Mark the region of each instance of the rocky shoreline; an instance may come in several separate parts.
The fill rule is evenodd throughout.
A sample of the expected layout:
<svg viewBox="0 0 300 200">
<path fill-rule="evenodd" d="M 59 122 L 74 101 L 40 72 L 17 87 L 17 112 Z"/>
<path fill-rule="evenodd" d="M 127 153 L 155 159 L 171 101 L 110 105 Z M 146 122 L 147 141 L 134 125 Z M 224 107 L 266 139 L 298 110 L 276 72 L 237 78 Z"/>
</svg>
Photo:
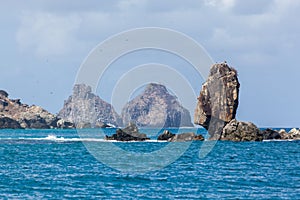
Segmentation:
<svg viewBox="0 0 300 200">
<path fill-rule="evenodd" d="M 38 106 L 34 105 L 30 106 L 26 104 L 21 103 L 20 99 L 9 99 L 9 95 L 5 90 L 0 90 L 0 128 L 3 129 L 46 129 L 63 128 L 61 129 L 70 128 L 74 128 L 74 124 L 70 122 L 64 120 L 50 113 L 44 109 Z"/>
</svg>

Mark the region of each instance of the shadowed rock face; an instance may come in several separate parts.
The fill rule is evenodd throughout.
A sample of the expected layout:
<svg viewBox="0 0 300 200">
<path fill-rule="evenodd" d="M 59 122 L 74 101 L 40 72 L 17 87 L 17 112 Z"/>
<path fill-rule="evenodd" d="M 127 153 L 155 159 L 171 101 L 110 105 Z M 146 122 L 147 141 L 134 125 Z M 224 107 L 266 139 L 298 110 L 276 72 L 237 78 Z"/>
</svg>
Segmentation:
<svg viewBox="0 0 300 200">
<path fill-rule="evenodd" d="M 132 100 L 125 105 L 122 111 L 122 115 L 123 123 L 126 124 L 131 121 L 135 122 L 139 126 L 146 127 L 173 127 L 188 126 L 192 126 L 191 119 L 189 111 L 180 104 L 175 96 L 171 95 L 168 91 L 164 85 L 159 84 L 151 83 L 146 88 L 143 93 Z"/>
<path fill-rule="evenodd" d="M 238 79 L 236 70 L 230 67 L 225 63 L 216 64 L 211 67 L 210 74 L 206 82 L 202 85 L 202 89 L 199 96 L 195 112 L 194 119 L 194 123 L 202 126 L 207 129 L 212 139 L 219 139 L 223 129 L 227 123 L 228 123 L 233 119 L 235 119 L 237 109 L 239 101 L 239 89 L 240 85 Z"/>
<path fill-rule="evenodd" d="M 114 134 L 111 136 L 106 136 L 105 139 L 108 140 L 125 141 L 143 141 L 151 139 L 149 138 L 148 138 L 146 134 L 142 133 L 140 133 L 137 126 L 133 123 L 129 123 L 129 124 L 126 128 L 122 129 L 117 129 L 115 134 Z"/>
<path fill-rule="evenodd" d="M 263 139 L 266 140 L 273 140 L 273 139 L 277 140 L 282 139 L 280 134 L 278 132 L 268 128 L 269 129 L 267 129 L 263 131 L 262 130 Z"/>
<path fill-rule="evenodd" d="M 191 132 L 178 134 L 174 134 L 167 130 L 165 130 L 162 134 L 158 136 L 157 140 L 163 141 L 176 142 L 194 141 L 203 141 L 206 139 L 201 135 L 196 135 L 195 133 Z"/>
<path fill-rule="evenodd" d="M 73 94 L 65 101 L 62 109 L 59 113 L 58 116 L 65 120 L 75 123 L 77 128 L 84 128 L 97 127 L 99 124 L 108 123 L 112 124 L 116 126 L 122 126 L 122 121 L 118 114 L 117 114 L 112 106 L 108 103 L 104 101 L 98 96 L 92 93 L 91 87 L 84 84 L 76 84 L 73 89 Z"/>
<path fill-rule="evenodd" d="M 0 128 L 5 129 L 22 129 L 22 128 L 19 123 L 19 122 L 13 119 L 6 117 L 0 117 Z"/>
</svg>

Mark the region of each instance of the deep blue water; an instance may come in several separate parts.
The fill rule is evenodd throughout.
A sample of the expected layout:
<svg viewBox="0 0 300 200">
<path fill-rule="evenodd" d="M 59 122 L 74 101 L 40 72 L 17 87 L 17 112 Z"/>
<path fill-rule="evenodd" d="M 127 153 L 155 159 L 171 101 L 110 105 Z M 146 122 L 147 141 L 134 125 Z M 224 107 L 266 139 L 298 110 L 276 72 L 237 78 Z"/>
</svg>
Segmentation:
<svg viewBox="0 0 300 200">
<path fill-rule="evenodd" d="M 78 137 L 76 130 L 0 130 L 0 199 L 95 199 L 221 199 L 300 199 L 300 141 L 272 142 L 245 142 L 241 143 L 227 142 L 217 142 L 205 158 L 199 158 L 199 151 L 204 144 L 212 144 L 203 142 L 179 143 L 164 151 L 170 143 L 146 142 L 110 143 L 102 141 L 98 130 L 87 129 L 83 131 L 90 136 L 83 139 Z M 125 157 L 113 148 L 108 150 L 112 145 L 132 154 L 150 154 L 162 150 L 157 157 L 140 162 L 139 157 Z M 107 157 L 116 162 L 115 168 L 111 168 L 96 159 L 91 151 L 94 146 L 101 159 Z M 188 149 L 176 161 L 166 166 L 163 165 L 165 157 L 178 154 L 184 148 Z M 148 134 L 154 139 L 157 135 L 153 129 L 140 130 Z M 106 135 L 113 133 L 114 129 L 107 129 Z M 146 171 L 156 167 L 160 169 L 152 171 Z M 203 129 L 199 129 L 198 133 L 204 133 Z M 184 129 L 179 132 L 193 131 Z M 122 171 L 115 170 L 119 167 Z"/>
</svg>

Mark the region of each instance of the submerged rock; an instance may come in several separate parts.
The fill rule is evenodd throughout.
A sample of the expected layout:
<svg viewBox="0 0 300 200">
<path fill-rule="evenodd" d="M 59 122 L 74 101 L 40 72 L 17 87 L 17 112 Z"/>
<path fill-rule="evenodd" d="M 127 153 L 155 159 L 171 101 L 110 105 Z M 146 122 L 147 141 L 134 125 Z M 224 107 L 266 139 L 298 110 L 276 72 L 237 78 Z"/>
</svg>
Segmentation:
<svg viewBox="0 0 300 200">
<path fill-rule="evenodd" d="M 113 106 L 103 100 L 98 96 L 92 93 L 91 87 L 84 84 L 76 84 L 73 89 L 73 94 L 64 102 L 64 106 L 60 111 L 58 115 L 61 118 L 67 121 L 69 121 L 75 124 L 77 128 L 92 128 L 99 127 L 99 124 L 107 124 L 109 123 L 115 126 L 122 126 L 122 121 L 119 115 L 114 110 Z"/>
<path fill-rule="evenodd" d="M 138 126 L 145 127 L 176 127 L 187 126 L 192 127 L 191 119 L 189 111 L 180 104 L 176 96 L 170 94 L 165 86 L 160 84 L 152 83 L 146 87 L 143 93 L 130 101 L 125 105 L 122 111 L 122 115 L 123 123 L 126 124 L 131 121 L 134 121 Z"/>
<path fill-rule="evenodd" d="M 126 128 L 122 129 L 117 129 L 115 134 L 114 134 L 111 136 L 106 136 L 105 139 L 108 140 L 125 141 L 143 141 L 151 139 L 149 138 L 148 138 L 146 134 L 142 133 L 140 133 L 137 126 L 133 123 L 129 123 L 129 124 Z"/>
<path fill-rule="evenodd" d="M 202 89 L 198 98 L 198 102 L 196 108 L 194 118 L 194 123 L 202 126 L 207 129 L 212 139 L 219 139 L 222 132 L 222 130 L 228 122 L 229 123 L 232 119 L 235 119 L 236 113 L 238 107 L 239 99 L 239 89 L 240 85 L 238 79 L 236 70 L 230 67 L 225 63 L 215 64 L 211 67 L 209 76 L 206 82 L 202 85 Z"/>
<path fill-rule="evenodd" d="M 231 120 L 224 128 L 220 140 L 238 141 L 261 141 L 263 140 L 263 136 L 258 128 L 253 123 L 249 122 L 240 122 L 235 119 Z"/>
</svg>

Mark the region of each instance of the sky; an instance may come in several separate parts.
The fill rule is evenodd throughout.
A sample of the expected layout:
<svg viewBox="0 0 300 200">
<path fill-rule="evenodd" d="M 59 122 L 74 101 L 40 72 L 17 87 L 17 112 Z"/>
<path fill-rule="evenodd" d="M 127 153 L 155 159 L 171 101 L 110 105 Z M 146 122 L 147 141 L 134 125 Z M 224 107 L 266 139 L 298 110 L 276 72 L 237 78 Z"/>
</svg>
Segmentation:
<svg viewBox="0 0 300 200">
<path fill-rule="evenodd" d="M 74 0 L 32 0 L 24 1 L 18 0 L 1 1 L 0 16 L 1 71 L 0 88 L 9 92 L 11 98 L 21 98 L 23 103 L 39 105 L 53 113 L 58 113 L 64 102 L 72 92 L 72 88 L 81 64 L 92 49 L 96 47 L 99 43 L 120 32 L 135 28 L 150 27 L 159 27 L 171 29 L 184 33 L 201 44 L 215 62 L 226 62 L 238 70 L 241 85 L 240 96 L 240 104 L 238 110 L 237 119 L 244 121 L 251 121 L 261 127 L 299 127 L 300 123 L 298 99 L 300 99 L 298 76 L 300 72 L 300 58 L 299 54 L 300 38 L 300 0 L 167 0 L 163 1 L 155 0 L 92 0 L 88 1 Z M 140 60 L 135 65 L 154 61 L 148 58 L 154 57 L 156 62 L 163 60 L 170 65 L 178 63 L 175 58 L 150 52 L 138 53 L 134 60 Z M 192 80 L 192 87 L 200 91 L 203 80 Z M 188 107 L 193 116 L 193 104 L 183 105 Z M 108 101 L 105 93 L 102 97 Z M 123 62 L 118 62 L 120 67 Z"/>
</svg>

